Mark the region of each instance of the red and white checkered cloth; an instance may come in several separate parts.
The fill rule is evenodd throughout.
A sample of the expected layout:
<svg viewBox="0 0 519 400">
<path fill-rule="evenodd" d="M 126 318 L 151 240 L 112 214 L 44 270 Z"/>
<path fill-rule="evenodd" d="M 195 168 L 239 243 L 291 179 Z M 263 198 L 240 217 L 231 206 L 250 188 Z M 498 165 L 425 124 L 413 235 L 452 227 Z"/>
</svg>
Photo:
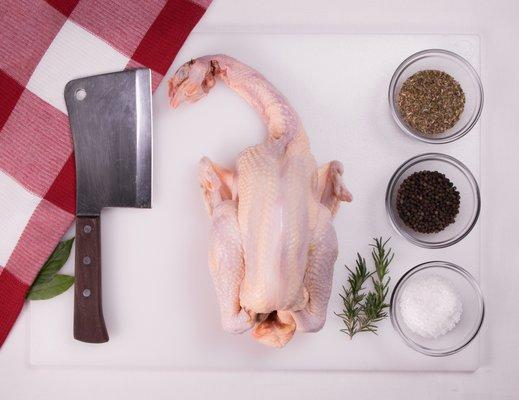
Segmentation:
<svg viewBox="0 0 519 400">
<path fill-rule="evenodd" d="M 73 78 L 137 67 L 146 67 L 152 70 L 153 90 L 157 87 L 188 35 L 207 9 L 211 0 L 1 0 L 0 5 L 0 268 L 4 267 L 0 273 L 0 347 L 4 341 L 21 311 L 27 291 L 38 272 L 74 219 L 75 209 L 75 167 L 66 109 L 63 94 L 65 84 Z"/>
</svg>

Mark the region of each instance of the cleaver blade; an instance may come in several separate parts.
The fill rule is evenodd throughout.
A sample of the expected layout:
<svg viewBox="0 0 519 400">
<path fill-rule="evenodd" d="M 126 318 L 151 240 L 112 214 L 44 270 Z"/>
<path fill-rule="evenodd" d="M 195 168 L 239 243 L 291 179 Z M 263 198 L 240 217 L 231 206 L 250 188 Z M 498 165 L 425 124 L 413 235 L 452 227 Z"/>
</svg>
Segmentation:
<svg viewBox="0 0 519 400">
<path fill-rule="evenodd" d="M 76 184 L 77 188 L 76 203 L 76 273 L 74 319 L 74 337 L 78 340 L 91 343 L 101 343 L 109 340 L 103 316 L 101 296 L 101 260 L 100 215 L 103 207 L 124 207 L 151 208 L 152 158 L 152 121 L 151 74 L 149 69 L 135 69 L 71 80 L 66 86 L 64 93 L 74 145 L 76 168 Z"/>
</svg>

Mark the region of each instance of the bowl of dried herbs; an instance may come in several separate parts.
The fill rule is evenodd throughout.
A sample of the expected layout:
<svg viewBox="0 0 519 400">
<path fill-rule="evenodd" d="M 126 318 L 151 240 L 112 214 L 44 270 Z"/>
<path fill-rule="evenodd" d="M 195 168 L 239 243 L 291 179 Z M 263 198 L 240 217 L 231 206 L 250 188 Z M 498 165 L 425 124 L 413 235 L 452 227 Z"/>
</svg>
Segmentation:
<svg viewBox="0 0 519 400">
<path fill-rule="evenodd" d="M 463 163 L 451 156 L 439 153 L 425 153 L 412 158 L 403 163 L 392 176 L 389 182 L 386 193 L 386 209 L 390 222 L 399 234 L 416 245 L 427 248 L 443 248 L 455 244 L 467 236 L 477 222 L 480 211 L 480 194 L 478 184 L 469 169 Z"/>
<path fill-rule="evenodd" d="M 445 143 L 453 141 L 467 134 L 477 122 L 481 113 L 483 104 L 483 88 L 478 74 L 468 61 L 453 52 L 439 49 L 431 49 L 416 53 L 404 60 L 396 70 L 391 80 L 389 90 L 389 101 L 392 115 L 400 129 L 410 136 L 429 143 Z"/>
</svg>

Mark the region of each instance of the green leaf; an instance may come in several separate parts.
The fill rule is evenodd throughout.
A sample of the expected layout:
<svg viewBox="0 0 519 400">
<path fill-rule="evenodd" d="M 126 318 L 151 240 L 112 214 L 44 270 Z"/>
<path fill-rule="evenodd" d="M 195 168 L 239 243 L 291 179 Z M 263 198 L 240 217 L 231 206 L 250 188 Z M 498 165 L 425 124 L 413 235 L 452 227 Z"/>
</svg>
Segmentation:
<svg viewBox="0 0 519 400">
<path fill-rule="evenodd" d="M 74 282 L 74 277 L 69 275 L 55 274 L 52 279 L 46 282 L 40 284 L 34 285 L 31 287 L 27 296 L 27 299 L 32 300 L 44 300 L 52 298 L 64 292 L 71 287 Z"/>
<path fill-rule="evenodd" d="M 51 281 L 58 271 L 61 269 L 68 259 L 70 254 L 74 238 L 68 240 L 60 242 L 52 254 L 43 266 L 40 271 L 33 284 L 33 286 L 39 285 L 47 282 Z"/>
</svg>

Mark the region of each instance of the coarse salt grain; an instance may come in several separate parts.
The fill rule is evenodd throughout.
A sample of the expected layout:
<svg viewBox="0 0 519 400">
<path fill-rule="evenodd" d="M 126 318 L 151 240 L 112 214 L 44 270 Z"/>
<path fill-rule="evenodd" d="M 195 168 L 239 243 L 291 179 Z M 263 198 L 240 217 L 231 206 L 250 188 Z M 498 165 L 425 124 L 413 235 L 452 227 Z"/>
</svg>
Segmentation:
<svg viewBox="0 0 519 400">
<path fill-rule="evenodd" d="M 403 321 L 411 331 L 425 338 L 437 338 L 452 330 L 461 319 L 462 311 L 462 303 L 458 292 L 450 281 L 439 275 L 433 274 L 417 276 L 408 282 L 404 288 L 399 300 L 399 306 Z"/>
</svg>

